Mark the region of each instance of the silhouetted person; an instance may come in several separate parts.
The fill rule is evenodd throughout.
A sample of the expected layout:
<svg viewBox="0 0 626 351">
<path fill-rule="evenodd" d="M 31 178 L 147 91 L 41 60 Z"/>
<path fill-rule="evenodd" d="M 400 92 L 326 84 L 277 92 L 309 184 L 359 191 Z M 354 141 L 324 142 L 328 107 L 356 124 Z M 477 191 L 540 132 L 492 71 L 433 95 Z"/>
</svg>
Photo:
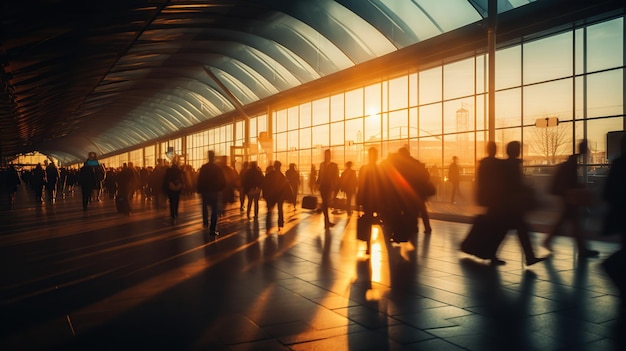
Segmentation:
<svg viewBox="0 0 626 351">
<path fill-rule="evenodd" d="M 331 152 L 328 148 L 324 153 L 324 161 L 320 164 L 319 175 L 317 182 L 321 198 L 321 208 L 324 218 L 324 228 L 327 229 L 335 225 L 330 221 L 328 209 L 338 190 L 339 184 L 339 172 L 337 163 L 331 161 Z"/>
<path fill-rule="evenodd" d="M 346 208 L 348 216 L 351 216 L 352 212 L 352 200 L 357 190 L 358 182 L 356 172 L 352 167 L 353 163 L 351 160 L 345 163 L 345 168 L 340 177 L 339 184 L 339 190 L 344 192 L 346 196 Z"/>
<path fill-rule="evenodd" d="M 245 192 L 248 199 L 247 204 L 247 218 L 250 219 L 250 214 L 252 206 L 254 205 L 254 218 L 257 219 L 259 211 L 259 199 L 261 195 L 261 191 L 264 181 L 264 176 L 256 161 L 250 162 L 247 172 L 242 172 L 242 178 L 241 180 L 244 193 Z"/>
<path fill-rule="evenodd" d="M 216 229 L 220 207 L 220 196 L 226 185 L 226 180 L 223 171 L 219 166 L 215 164 L 215 152 L 211 149 L 208 153 L 208 162 L 201 167 L 199 171 L 198 178 L 197 191 L 202 197 L 202 215 L 203 227 L 209 227 L 209 235 L 217 235 L 219 234 Z M 211 211 L 210 224 L 209 219 L 208 207 L 211 207 Z"/>
<path fill-rule="evenodd" d="M 243 182 L 244 177 L 245 179 L 245 174 L 248 170 L 249 166 L 249 161 L 244 161 L 246 162 L 243 162 L 241 170 L 240 170 L 238 178 L 239 178 L 239 186 L 238 190 L 239 192 L 239 196 L 240 212 L 242 213 L 245 211 L 244 202 L 245 204 L 246 192 L 244 191 Z"/>
<path fill-rule="evenodd" d="M 88 204 L 92 198 L 92 194 L 97 185 L 98 179 L 96 172 L 100 165 L 98 161 L 95 157 L 95 153 L 89 153 L 89 157 L 84 163 L 84 164 L 79 171 L 78 176 L 78 182 L 81 189 L 82 202 L 83 210 L 87 210 Z"/>
<path fill-rule="evenodd" d="M 379 168 L 377 164 L 378 158 L 378 150 L 371 146 L 368 150 L 368 163 L 360 168 L 358 175 L 358 185 L 356 197 L 357 208 L 360 208 L 363 212 L 363 218 L 370 223 L 374 223 L 381 212 L 382 208 L 384 195 L 381 180 L 381 176 Z M 366 241 L 367 245 L 366 255 L 371 253 L 371 239 L 369 235 Z"/>
<path fill-rule="evenodd" d="M 553 185 L 552 193 L 558 196 L 561 202 L 562 208 L 561 214 L 546 238 L 543 245 L 552 252 L 552 242 L 554 238 L 560 231 L 567 221 L 571 223 L 573 237 L 575 238 L 578 254 L 581 258 L 598 256 L 599 252 L 588 248 L 584 239 L 581 226 L 578 219 L 580 205 L 578 196 L 582 194 L 580 191 L 585 189 L 585 185 L 578 181 L 577 166 L 579 158 L 583 163 L 588 151 L 587 141 L 584 140 L 579 143 L 579 153 L 570 155 L 566 161 L 558 166 L 555 176 L 554 183 L 559 186 L 557 190 Z"/>
<path fill-rule="evenodd" d="M 177 220 L 178 216 L 178 212 L 180 200 L 180 196 L 184 186 L 184 175 L 181 169 L 178 164 L 178 160 L 176 158 L 173 162 L 171 167 L 167 169 L 164 177 L 164 181 L 162 186 L 163 192 L 167 194 L 169 200 L 170 216 L 173 224 Z"/>
<path fill-rule="evenodd" d="M 265 177 L 263 185 L 263 196 L 266 201 L 267 206 L 266 221 L 266 231 L 270 233 L 272 226 L 272 215 L 274 207 L 277 207 L 278 217 L 278 231 L 279 233 L 284 225 L 283 202 L 291 197 L 291 188 L 285 175 L 281 171 L 281 167 L 282 165 L 280 161 L 275 161 L 273 164 L 272 170 L 268 171 Z"/>
<path fill-rule="evenodd" d="M 46 175 L 46 182 L 45 186 L 47 194 L 47 198 L 48 202 L 53 203 L 56 199 L 56 194 L 57 186 L 60 175 L 59 171 L 53 161 L 49 162 L 46 161 L 47 164 L 45 169 Z"/>
<path fill-rule="evenodd" d="M 605 184 L 603 191 L 603 198 L 608 206 L 607 212 L 602 230 L 602 235 L 620 235 L 620 250 L 610 256 L 603 264 L 604 267 L 610 277 L 619 290 L 622 303 L 621 309 L 622 319 L 625 318 L 626 308 L 626 246 L 626 136 L 621 139 L 621 155 L 612 162 Z"/>
<path fill-rule="evenodd" d="M 457 156 L 453 156 L 452 162 L 449 166 L 448 173 L 448 179 L 452 187 L 451 192 L 451 197 L 450 202 L 454 204 L 457 196 L 462 197 L 459 190 L 460 178 L 460 174 L 457 162 L 458 159 Z"/>
<path fill-rule="evenodd" d="M 35 197 L 35 201 L 40 203 L 43 202 L 43 189 L 46 183 L 46 174 L 44 169 L 39 162 L 32 172 L 32 178 L 30 182 L 32 188 L 34 192 Z"/>
<path fill-rule="evenodd" d="M 292 195 L 288 202 L 292 204 L 295 211 L 298 191 L 300 184 L 300 176 L 295 163 L 290 163 L 288 168 L 285 174 L 290 185 L 292 190 Z"/>
<path fill-rule="evenodd" d="M 313 163 L 310 170 L 308 183 L 311 195 L 316 193 L 318 189 L 318 185 L 317 180 L 318 174 L 316 166 Z"/>
<path fill-rule="evenodd" d="M 529 234 L 529 226 L 525 219 L 526 214 L 532 208 L 532 189 L 525 185 L 522 173 L 522 162 L 519 158 L 521 151 L 521 143 L 517 141 L 512 141 L 507 144 L 506 150 L 508 158 L 502 162 L 504 167 L 503 172 L 503 177 L 504 183 L 502 195 L 505 202 L 503 218 L 506 222 L 506 229 L 511 228 L 516 230 L 519 241 L 523 249 L 526 263 L 529 266 L 547 259 L 536 257 L 532 245 Z"/>
<path fill-rule="evenodd" d="M 12 209 L 14 205 L 15 200 L 15 196 L 18 187 L 21 183 L 20 178 L 14 166 L 15 165 L 9 165 L 9 167 L 2 171 L 2 178 L 0 186 L 3 189 L 0 191 L 6 198 L 7 209 Z"/>
</svg>

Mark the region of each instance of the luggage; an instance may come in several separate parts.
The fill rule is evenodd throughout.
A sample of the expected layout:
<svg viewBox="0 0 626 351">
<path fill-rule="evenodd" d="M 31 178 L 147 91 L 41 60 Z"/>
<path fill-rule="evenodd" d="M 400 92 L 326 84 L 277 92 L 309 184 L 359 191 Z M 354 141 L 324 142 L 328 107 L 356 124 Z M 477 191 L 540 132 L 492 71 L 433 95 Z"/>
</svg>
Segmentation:
<svg viewBox="0 0 626 351">
<path fill-rule="evenodd" d="M 357 220 L 357 239 L 364 241 L 369 241 L 371 236 L 371 231 L 374 220 L 371 216 L 361 215 Z"/>
<path fill-rule="evenodd" d="M 312 195 L 307 195 L 309 196 L 304 196 L 302 199 L 302 208 L 305 209 L 313 210 L 317 209 L 317 197 Z"/>
<path fill-rule="evenodd" d="M 472 227 L 461 245 L 461 251 L 484 259 L 491 259 L 496 257 L 497 250 L 505 236 L 507 231 L 505 227 L 486 215 L 481 214 L 475 217 Z"/>
<path fill-rule="evenodd" d="M 124 214 L 130 214 L 131 210 L 131 208 L 127 197 L 123 196 L 117 195 L 115 199 L 115 201 L 116 207 L 118 212 Z"/>
<path fill-rule="evenodd" d="M 417 220 L 417 216 L 409 214 L 398 214 L 396 217 L 395 215 L 391 224 L 393 232 L 391 237 L 391 241 L 396 242 L 408 242 L 412 238 L 416 238 L 418 230 Z"/>
<path fill-rule="evenodd" d="M 332 205 L 332 208 L 337 209 L 343 210 L 347 210 L 347 202 L 346 198 L 336 198 L 338 197 L 334 198 Z"/>
</svg>

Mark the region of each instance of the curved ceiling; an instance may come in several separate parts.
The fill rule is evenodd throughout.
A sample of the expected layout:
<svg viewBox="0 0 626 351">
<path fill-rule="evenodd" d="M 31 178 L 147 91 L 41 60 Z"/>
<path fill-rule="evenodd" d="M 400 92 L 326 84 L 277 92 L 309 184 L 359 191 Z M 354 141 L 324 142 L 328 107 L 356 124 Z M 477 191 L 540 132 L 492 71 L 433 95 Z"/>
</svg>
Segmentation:
<svg viewBox="0 0 626 351">
<path fill-rule="evenodd" d="M 0 95 L 0 153 L 5 157 L 38 150 L 67 164 L 82 160 L 89 150 L 108 154 L 163 137 L 279 93 L 483 19 L 486 15 L 487 0 L 314 0 L 248 0 L 171 0 L 75 1 L 42 0 L 33 2 L 16 2 L 1 9 L 2 40 L 0 55 L 2 91 Z M 530 0 L 498 0 L 499 11 L 503 12 L 534 1 Z"/>
</svg>

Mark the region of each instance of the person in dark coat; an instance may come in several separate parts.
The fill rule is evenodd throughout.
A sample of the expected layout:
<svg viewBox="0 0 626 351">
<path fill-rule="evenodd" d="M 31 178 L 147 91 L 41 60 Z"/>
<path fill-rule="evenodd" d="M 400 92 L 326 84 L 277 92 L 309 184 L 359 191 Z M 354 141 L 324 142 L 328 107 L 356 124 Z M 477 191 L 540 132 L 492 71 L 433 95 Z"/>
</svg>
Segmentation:
<svg viewBox="0 0 626 351">
<path fill-rule="evenodd" d="M 382 210 L 383 198 L 384 197 L 380 171 L 377 164 L 378 158 L 378 150 L 371 146 L 368 150 L 368 164 L 362 166 L 359 171 L 358 176 L 358 184 L 356 196 L 357 207 L 363 212 L 362 218 L 370 223 L 374 223 L 380 215 Z M 371 250 L 371 239 L 368 234 L 366 242 L 367 244 L 366 254 L 370 254 Z"/>
<path fill-rule="evenodd" d="M 501 162 L 503 166 L 502 177 L 504 181 L 501 194 L 503 201 L 496 201 L 504 203 L 504 209 L 503 218 L 507 224 L 505 228 L 511 228 L 516 230 L 519 241 L 523 249 L 526 265 L 529 266 L 547 259 L 544 257 L 536 257 L 529 235 L 530 227 L 525 218 L 528 211 L 532 208 L 534 199 L 532 198 L 533 190 L 526 186 L 523 180 L 522 169 L 522 162 L 519 158 L 521 151 L 521 143 L 517 141 L 508 142 L 506 151 L 508 158 Z"/>
<path fill-rule="evenodd" d="M 274 207 L 277 207 L 278 217 L 278 232 L 280 233 L 284 224 L 283 202 L 291 198 L 291 188 L 285 175 L 281 171 L 281 167 L 282 165 L 280 161 L 275 161 L 273 164 L 272 170 L 268 171 L 265 177 L 263 185 L 263 196 L 266 201 L 267 206 L 266 223 L 266 229 L 268 233 L 271 231 L 272 225 L 272 215 Z"/>
<path fill-rule="evenodd" d="M 458 161 L 457 155 L 452 157 L 452 162 L 449 166 L 448 171 L 448 179 L 452 187 L 451 192 L 451 197 L 450 201 L 452 204 L 456 204 L 456 196 L 462 197 L 459 189 L 460 183 L 460 173 L 457 161 Z"/>
<path fill-rule="evenodd" d="M 258 219 L 259 207 L 259 201 L 265 177 L 259 167 L 256 161 L 249 162 L 249 166 L 247 172 L 242 172 L 243 176 L 241 180 L 243 190 L 247 197 L 247 218 L 251 219 L 250 213 L 253 205 L 254 205 L 254 219 Z"/>
<path fill-rule="evenodd" d="M 81 189 L 82 197 L 82 202 L 83 210 L 87 210 L 89 201 L 90 202 L 92 193 L 96 187 L 98 180 L 96 173 L 96 167 L 97 167 L 94 163 L 87 160 L 84 164 L 79 171 L 78 176 L 78 182 Z"/>
<path fill-rule="evenodd" d="M 293 205 L 294 211 L 296 208 L 296 204 L 298 191 L 300 184 L 300 177 L 299 172 L 296 168 L 296 163 L 290 163 L 288 168 L 285 174 L 290 185 L 292 190 L 292 194 L 291 198 L 286 200 Z"/>
<path fill-rule="evenodd" d="M 180 200 L 180 195 L 183 189 L 184 185 L 184 176 L 182 171 L 178 164 L 178 160 L 175 159 L 170 167 L 166 170 L 163 183 L 162 188 L 163 193 L 167 194 L 169 200 L 170 216 L 173 224 L 177 220 L 178 216 L 178 212 Z"/>
<path fill-rule="evenodd" d="M 358 183 L 356 172 L 352 167 L 354 162 L 349 161 L 345 163 L 345 168 L 340 177 L 340 191 L 344 192 L 346 196 L 346 205 L 347 215 L 350 216 L 352 215 L 352 201 L 355 194 L 356 194 Z"/>
<path fill-rule="evenodd" d="M 5 170 L 0 170 L 1 175 L 2 174 L 0 186 L 1 190 L 0 191 L 6 200 L 7 209 L 12 209 L 14 205 L 15 199 L 15 195 L 17 191 L 18 187 L 21 183 L 20 178 L 13 164 L 8 166 Z"/>
<path fill-rule="evenodd" d="M 30 183 L 35 195 L 35 201 L 40 203 L 43 202 L 43 189 L 46 183 L 46 174 L 44 169 L 40 163 L 39 163 L 32 172 L 32 178 Z"/>
<path fill-rule="evenodd" d="M 239 173 L 239 185 L 238 189 L 239 197 L 240 211 L 242 214 L 245 210 L 244 204 L 245 202 L 246 194 L 243 188 L 243 180 L 245 177 L 245 173 L 248 171 L 249 167 L 249 163 L 250 162 L 247 161 L 243 162 L 242 167 Z"/>
<path fill-rule="evenodd" d="M 198 178 L 197 191 L 202 197 L 202 215 L 203 227 L 209 227 L 209 235 L 219 235 L 216 229 L 220 208 L 221 194 L 226 186 L 226 179 L 222 168 L 215 164 L 215 152 L 211 149 L 208 153 L 208 162 L 201 167 L 199 171 Z M 211 207 L 211 220 L 209 224 L 209 221 L 208 207 Z"/>
<path fill-rule="evenodd" d="M 333 199 L 334 199 L 339 187 L 339 172 L 338 165 L 334 162 L 331 161 L 331 153 L 330 149 L 326 149 L 324 155 L 324 161 L 320 164 L 319 175 L 317 181 L 318 187 L 321 197 L 321 208 L 324 218 L 324 228 L 327 229 L 335 225 L 329 219 L 329 208 Z"/>
<path fill-rule="evenodd" d="M 47 163 L 45 170 L 46 174 L 46 182 L 45 186 L 47 193 L 47 198 L 48 202 L 53 203 L 56 199 L 56 193 L 58 182 L 60 175 L 59 171 L 53 161 Z"/>
</svg>

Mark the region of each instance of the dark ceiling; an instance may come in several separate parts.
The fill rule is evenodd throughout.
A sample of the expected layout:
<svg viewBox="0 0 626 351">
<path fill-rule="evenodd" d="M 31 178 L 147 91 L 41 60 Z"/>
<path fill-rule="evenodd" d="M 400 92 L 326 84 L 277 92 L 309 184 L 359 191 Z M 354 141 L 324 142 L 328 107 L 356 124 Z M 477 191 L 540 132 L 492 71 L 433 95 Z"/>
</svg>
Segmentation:
<svg viewBox="0 0 626 351">
<path fill-rule="evenodd" d="M 0 155 L 6 159 L 18 154 L 38 151 L 68 163 L 82 160 L 88 151 L 110 154 L 165 137 L 288 90 L 361 64 L 428 39 L 483 20 L 486 16 L 487 0 L 408 1 L 362 0 L 247 0 L 171 0 L 64 1 L 60 0 L 5 1 L 0 9 Z M 498 0 L 500 13 L 522 7 L 533 0 Z M 540 0 L 536 3 L 586 3 L 581 1 Z M 619 1 L 596 1 L 614 8 Z"/>
</svg>

